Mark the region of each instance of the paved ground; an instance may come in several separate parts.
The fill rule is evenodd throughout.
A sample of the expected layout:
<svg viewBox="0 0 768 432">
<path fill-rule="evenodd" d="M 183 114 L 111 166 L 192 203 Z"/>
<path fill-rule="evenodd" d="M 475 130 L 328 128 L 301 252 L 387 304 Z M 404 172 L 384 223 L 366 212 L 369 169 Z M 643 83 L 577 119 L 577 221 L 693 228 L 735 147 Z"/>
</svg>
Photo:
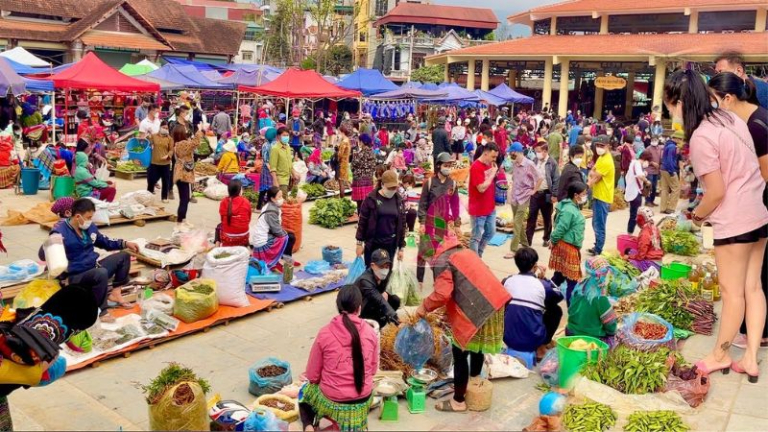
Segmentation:
<svg viewBox="0 0 768 432">
<path fill-rule="evenodd" d="M 259 313 L 224 326 L 215 327 L 210 332 L 193 335 L 135 353 L 128 359 L 120 358 L 105 362 L 98 368 L 90 368 L 70 374 L 50 387 L 16 391 L 10 399 L 17 430 L 148 430 L 147 406 L 136 384 L 148 382 L 168 361 L 182 362 L 210 381 L 214 390 L 227 399 L 234 399 L 250 405 L 255 399 L 247 393 L 249 364 L 265 356 L 276 356 L 291 363 L 295 378 L 303 371 L 313 339 L 319 329 L 335 314 L 334 294 L 326 294 L 308 302 L 300 301 L 269 313 Z M 371 415 L 371 430 L 521 430 L 536 413 L 540 392 L 533 387 L 541 381 L 535 374 L 526 379 L 495 381 L 493 408 L 489 412 L 464 415 L 436 413 L 430 401 L 426 414 L 410 415 L 401 401 L 399 423 L 381 423 Z M 764 392 L 768 391 L 768 361 L 761 363 L 762 380 L 755 386 L 738 374 L 716 375 L 707 401 L 688 419 L 694 428 L 700 430 L 768 430 L 768 414 Z M 329 243 L 342 247 L 346 258 L 352 258 L 354 251 L 354 225 L 330 231 L 304 223 L 303 249 L 295 256 L 302 262 L 319 258 L 321 247 Z M 35 224 L 15 227 L 2 227 L 3 239 L 9 251 L 8 255 L 0 257 L 0 263 L 36 256 L 36 250 L 47 234 Z M 128 239 L 139 237 L 151 238 L 171 234 L 172 222 L 150 222 L 142 229 L 129 225 L 104 229 L 108 235 Z M 212 230 L 218 222 L 218 203 L 201 197 L 198 204 L 190 204 L 190 222 Z M 0 215 L 7 209 L 25 210 L 48 197 L 42 193 L 32 197 L 14 197 L 11 190 L 0 191 Z M 514 272 L 512 261 L 502 259 L 507 247 L 489 247 L 484 260 L 500 278 Z M 703 357 L 713 342 L 713 337 L 695 336 L 684 345 L 683 352 L 687 359 L 693 361 Z M 610 214 L 608 225 L 608 245 L 614 244 L 616 235 L 625 231 L 627 211 Z M 118 181 L 118 191 L 122 193 L 143 188 L 143 180 Z M 541 247 L 541 234 L 537 233 L 534 243 L 544 263 L 548 261 L 548 250 Z M 592 229 L 587 228 L 585 248 L 593 243 Z M 406 262 L 415 262 L 415 249 L 408 249 Z M 311 204 L 304 204 L 305 222 Z M 174 212 L 177 203 L 172 201 L 169 208 Z"/>
</svg>

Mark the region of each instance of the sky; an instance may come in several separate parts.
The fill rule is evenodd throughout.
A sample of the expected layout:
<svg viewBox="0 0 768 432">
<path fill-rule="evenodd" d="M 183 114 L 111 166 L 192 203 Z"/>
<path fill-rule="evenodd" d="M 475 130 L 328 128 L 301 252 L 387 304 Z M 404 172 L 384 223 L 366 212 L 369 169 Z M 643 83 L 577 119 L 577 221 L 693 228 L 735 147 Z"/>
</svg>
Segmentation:
<svg viewBox="0 0 768 432">
<path fill-rule="evenodd" d="M 486 0 L 480 3 L 476 0 L 432 0 L 432 4 L 438 4 L 460 6 L 479 7 L 479 6 L 491 8 L 495 12 L 500 23 L 500 26 L 506 24 L 506 17 L 516 13 L 526 11 L 535 7 L 560 2 L 563 0 Z M 530 34 L 530 29 L 526 26 L 515 25 L 512 29 L 512 34 L 516 36 L 526 36 Z"/>
</svg>

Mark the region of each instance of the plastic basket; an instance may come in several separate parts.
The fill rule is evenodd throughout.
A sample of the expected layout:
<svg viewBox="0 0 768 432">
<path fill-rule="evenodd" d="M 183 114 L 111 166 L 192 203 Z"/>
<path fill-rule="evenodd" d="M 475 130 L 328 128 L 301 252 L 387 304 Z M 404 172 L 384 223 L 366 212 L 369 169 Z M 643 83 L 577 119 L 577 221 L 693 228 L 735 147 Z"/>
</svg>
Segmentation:
<svg viewBox="0 0 768 432">
<path fill-rule="evenodd" d="M 127 151 L 129 160 L 133 161 L 137 161 L 142 167 L 149 167 L 151 160 L 152 151 L 149 142 L 146 140 L 140 140 L 135 138 L 131 138 L 125 147 Z M 143 152 L 134 151 L 140 144 L 144 144 L 146 147 Z"/>
<path fill-rule="evenodd" d="M 607 353 L 609 346 L 604 342 L 596 338 L 588 336 L 572 336 L 556 339 L 559 364 L 559 383 L 561 388 L 570 388 L 570 383 L 573 377 L 579 373 L 584 365 L 597 362 L 601 357 Z M 588 343 L 593 342 L 598 346 L 598 350 L 577 350 L 569 348 L 570 344 L 578 339 L 582 339 Z"/>
<path fill-rule="evenodd" d="M 661 271 L 661 279 L 666 280 L 674 280 L 682 278 L 688 278 L 691 271 L 691 266 L 681 263 L 677 262 L 673 262 L 666 265 L 662 266 Z"/>
<path fill-rule="evenodd" d="M 623 254 L 629 250 L 637 251 L 639 247 L 638 246 L 638 242 L 636 237 L 631 235 L 626 234 L 622 234 L 617 236 L 617 249 L 620 254 Z"/>
</svg>

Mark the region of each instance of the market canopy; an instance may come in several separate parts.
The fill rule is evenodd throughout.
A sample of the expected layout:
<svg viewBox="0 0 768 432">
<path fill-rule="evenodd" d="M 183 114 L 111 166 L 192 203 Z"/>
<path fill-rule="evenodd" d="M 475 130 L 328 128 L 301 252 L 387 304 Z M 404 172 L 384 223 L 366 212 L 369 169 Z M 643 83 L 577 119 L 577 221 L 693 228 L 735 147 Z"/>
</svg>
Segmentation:
<svg viewBox="0 0 768 432">
<path fill-rule="evenodd" d="M 159 85 L 139 80 L 128 76 L 107 65 L 92 52 L 88 52 L 83 59 L 62 72 L 56 73 L 50 77 L 56 88 L 81 89 L 110 90 L 128 92 L 156 92 L 160 90 Z"/>
<path fill-rule="evenodd" d="M 17 47 L 10 50 L 0 53 L 0 57 L 8 58 L 23 65 L 33 67 L 46 67 L 50 66 L 50 63 L 39 58 L 22 47 Z"/>
<path fill-rule="evenodd" d="M 336 99 L 349 98 L 353 98 L 361 96 L 360 91 L 348 90 L 327 82 L 320 74 L 312 70 L 287 69 L 283 74 L 273 81 L 269 83 L 258 87 L 242 86 L 238 88 L 241 92 L 250 92 L 262 95 L 266 95 L 290 98 L 306 98 L 310 99 L 327 98 Z"/>
<path fill-rule="evenodd" d="M 26 83 L 22 77 L 14 71 L 4 58 L 0 60 L 0 97 L 4 97 L 10 93 L 16 96 L 23 94 L 26 89 Z"/>
<path fill-rule="evenodd" d="M 401 88 L 409 88 L 418 89 L 422 87 L 422 83 L 421 83 L 418 81 L 409 81 L 401 86 Z"/>
<path fill-rule="evenodd" d="M 161 79 L 150 76 L 145 74 L 136 76 L 134 78 L 147 82 L 151 83 L 155 83 L 159 85 L 161 90 L 164 91 L 180 90 L 186 88 L 186 86 Z"/>
<path fill-rule="evenodd" d="M 159 67 L 146 60 L 141 60 L 143 61 L 135 64 L 128 63 L 124 65 L 119 71 L 129 76 L 136 76 L 145 74 L 149 73 L 158 69 Z"/>
<path fill-rule="evenodd" d="M 498 106 L 504 105 L 508 103 L 506 100 L 497 96 L 492 93 L 481 90 L 475 90 L 473 93 L 478 96 L 481 100 L 486 102 L 491 105 Z"/>
<path fill-rule="evenodd" d="M 379 70 L 372 69 L 360 68 L 345 77 L 336 84 L 340 87 L 361 92 L 363 95 L 368 96 L 389 91 L 395 90 L 399 87 L 384 77 Z"/>
<path fill-rule="evenodd" d="M 506 101 L 504 103 L 523 103 L 528 104 L 534 102 L 534 99 L 532 97 L 526 96 L 515 91 L 505 84 L 503 83 L 488 92 Z"/>
<path fill-rule="evenodd" d="M 254 87 L 266 84 L 277 78 L 280 74 L 269 70 L 265 68 L 255 70 L 237 69 L 231 75 L 222 78 L 217 81 L 221 84 L 225 84 L 232 88 L 237 88 L 240 86 L 250 86 Z"/>
<path fill-rule="evenodd" d="M 45 80 L 37 79 L 22 77 L 26 84 L 26 91 L 31 92 L 54 92 L 54 86 L 53 81 L 49 80 Z"/>
<path fill-rule="evenodd" d="M 167 64 L 155 71 L 148 73 L 149 76 L 185 86 L 185 87 L 196 88 L 209 89 L 226 88 L 226 86 L 210 79 L 201 74 L 193 65 L 181 65 Z"/>
<path fill-rule="evenodd" d="M 433 83 L 429 82 L 431 83 L 425 83 L 420 87 L 421 89 L 430 90 L 438 90 L 439 88 L 437 84 Z"/>
<path fill-rule="evenodd" d="M 374 99 L 415 99 L 419 100 L 444 98 L 448 96 L 448 92 L 441 90 L 428 90 L 416 88 L 408 88 L 402 87 L 392 91 L 377 94 L 371 97 Z"/>
<path fill-rule="evenodd" d="M 441 87 L 441 91 L 449 93 L 447 97 L 441 97 L 433 99 L 427 99 L 428 101 L 438 103 L 463 102 L 479 102 L 480 98 L 472 92 L 454 83 Z"/>
<path fill-rule="evenodd" d="M 17 62 L 7 57 L 3 58 L 16 73 L 21 75 L 34 74 L 43 74 L 50 73 L 51 69 L 49 68 L 37 68 L 28 66 Z"/>
<path fill-rule="evenodd" d="M 163 60 L 170 64 L 178 66 L 192 66 L 196 69 L 200 71 L 207 70 L 230 70 L 226 65 L 221 65 L 193 60 L 189 60 L 168 56 L 163 56 Z"/>
</svg>

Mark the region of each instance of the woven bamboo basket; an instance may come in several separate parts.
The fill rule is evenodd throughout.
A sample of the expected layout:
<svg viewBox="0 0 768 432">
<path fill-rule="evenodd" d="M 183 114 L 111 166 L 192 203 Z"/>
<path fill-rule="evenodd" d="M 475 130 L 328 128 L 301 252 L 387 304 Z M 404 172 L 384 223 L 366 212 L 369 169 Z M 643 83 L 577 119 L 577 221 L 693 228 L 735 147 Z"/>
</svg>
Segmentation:
<svg viewBox="0 0 768 432">
<path fill-rule="evenodd" d="M 465 399 L 468 409 L 472 411 L 487 411 L 491 406 L 493 391 L 493 385 L 489 380 L 479 378 L 477 379 L 471 379 L 468 385 Z"/>
</svg>

